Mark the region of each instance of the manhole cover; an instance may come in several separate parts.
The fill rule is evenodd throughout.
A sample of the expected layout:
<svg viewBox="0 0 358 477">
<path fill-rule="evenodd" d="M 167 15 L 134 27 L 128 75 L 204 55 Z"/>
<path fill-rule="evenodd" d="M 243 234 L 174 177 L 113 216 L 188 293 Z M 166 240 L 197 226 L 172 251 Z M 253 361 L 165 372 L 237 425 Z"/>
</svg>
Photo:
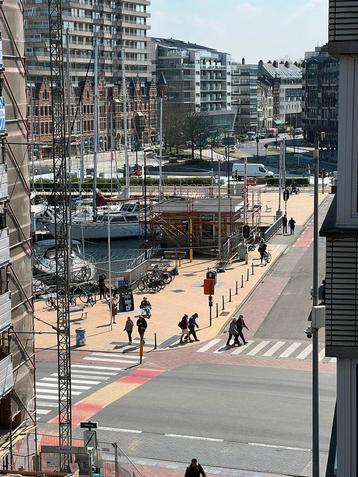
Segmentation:
<svg viewBox="0 0 358 477">
<path fill-rule="evenodd" d="M 222 312 L 221 311 L 220 316 L 226 316 L 230 314 L 230 312 Z"/>
</svg>

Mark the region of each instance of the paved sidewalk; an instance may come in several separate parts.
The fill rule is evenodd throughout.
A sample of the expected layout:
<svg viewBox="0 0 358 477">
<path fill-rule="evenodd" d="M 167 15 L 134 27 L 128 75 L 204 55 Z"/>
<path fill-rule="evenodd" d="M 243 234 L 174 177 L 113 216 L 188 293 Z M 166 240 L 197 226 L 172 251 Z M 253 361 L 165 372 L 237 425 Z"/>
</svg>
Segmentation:
<svg viewBox="0 0 358 477">
<path fill-rule="evenodd" d="M 153 294 L 135 293 L 135 312 L 117 315 L 115 324 L 111 327 L 109 309 L 105 303 L 99 302 L 93 307 L 86 308 L 88 318 L 80 322 L 73 319 L 71 333 L 71 343 L 75 348 L 75 329 L 80 326 L 85 328 L 87 333 L 87 345 L 80 350 L 121 352 L 134 350 L 126 347 L 127 338 L 123 328 L 127 315 L 136 321 L 135 317 L 139 312 L 139 304 L 144 295 L 148 297 L 152 305 L 152 317 L 148 322 L 146 337 L 146 350 L 152 349 L 156 338 L 159 349 L 178 346 L 179 334 L 180 330 L 177 325 L 184 313 L 191 314 L 195 312 L 199 315 L 198 321 L 200 328 L 198 335 L 201 341 L 213 338 L 223 329 L 230 316 L 246 299 L 260 282 L 283 252 L 294 240 L 313 212 L 313 196 L 310 191 L 290 198 L 288 210 L 296 220 L 297 232 L 294 237 L 278 234 L 274 238 L 269 246 L 272 256 L 272 262 L 267 266 L 261 266 L 257 251 L 250 253 L 248 266 L 242 262 L 232 264 L 226 272 L 219 274 L 214 299 L 212 326 L 209 326 L 209 316 L 208 297 L 203 294 L 203 281 L 207 270 L 215 266 L 216 260 L 196 259 L 191 263 L 187 260 L 182 262 L 178 276 L 161 293 Z M 36 334 L 36 348 L 56 347 L 56 334 L 48 325 L 35 320 L 36 331 L 50 334 Z M 51 325 L 56 325 L 56 312 L 46 309 L 44 302 L 37 302 L 35 306 L 35 316 Z M 274 215 L 278 202 L 278 193 L 262 193 L 263 212 L 264 216 L 266 208 L 272 210 L 266 214 Z M 137 336 L 136 326 L 133 335 Z M 322 195 L 319 199 L 323 200 L 326 196 Z"/>
</svg>

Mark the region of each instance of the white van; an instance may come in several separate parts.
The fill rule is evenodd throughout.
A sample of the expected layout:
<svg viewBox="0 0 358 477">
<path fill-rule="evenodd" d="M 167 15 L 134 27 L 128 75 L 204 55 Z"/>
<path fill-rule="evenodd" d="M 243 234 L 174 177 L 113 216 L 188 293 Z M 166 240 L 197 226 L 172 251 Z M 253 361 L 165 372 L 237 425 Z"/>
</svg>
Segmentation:
<svg viewBox="0 0 358 477">
<path fill-rule="evenodd" d="M 274 177 L 274 172 L 267 170 L 263 164 L 257 164 L 247 163 L 247 177 Z M 236 173 L 241 178 L 243 178 L 245 173 L 245 167 L 244 163 L 234 163 L 232 169 L 232 177 L 236 179 Z"/>
</svg>

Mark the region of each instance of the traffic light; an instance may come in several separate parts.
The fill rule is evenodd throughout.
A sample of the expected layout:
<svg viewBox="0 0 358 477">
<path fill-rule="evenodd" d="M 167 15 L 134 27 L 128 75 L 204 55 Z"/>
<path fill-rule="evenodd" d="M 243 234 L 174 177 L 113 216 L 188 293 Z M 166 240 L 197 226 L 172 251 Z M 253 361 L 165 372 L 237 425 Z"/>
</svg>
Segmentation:
<svg viewBox="0 0 358 477">
<path fill-rule="evenodd" d="M 288 201 L 290 194 L 288 189 L 285 189 L 283 192 L 283 199 L 284 201 Z"/>
<path fill-rule="evenodd" d="M 322 169 L 320 174 L 321 178 L 325 178 L 327 175 L 326 171 L 324 170 L 326 169 Z"/>
<path fill-rule="evenodd" d="M 243 227 L 243 236 L 246 240 L 247 239 L 250 237 L 250 226 L 246 224 Z"/>
</svg>

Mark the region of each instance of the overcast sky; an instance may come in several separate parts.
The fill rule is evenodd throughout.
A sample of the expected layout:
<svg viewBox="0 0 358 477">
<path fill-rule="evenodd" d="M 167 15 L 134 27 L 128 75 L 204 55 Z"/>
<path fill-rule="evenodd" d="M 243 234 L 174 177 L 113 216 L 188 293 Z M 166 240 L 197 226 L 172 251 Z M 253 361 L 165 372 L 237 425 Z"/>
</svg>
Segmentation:
<svg viewBox="0 0 358 477">
<path fill-rule="evenodd" d="M 240 61 L 242 57 L 246 58 L 246 63 L 253 62 L 287 58 L 294 60 L 303 59 L 305 51 L 312 51 L 315 46 L 327 43 L 328 0 L 151 0 L 151 36 L 173 38 L 194 42 L 226 52 L 231 53 L 234 59 Z"/>
</svg>

